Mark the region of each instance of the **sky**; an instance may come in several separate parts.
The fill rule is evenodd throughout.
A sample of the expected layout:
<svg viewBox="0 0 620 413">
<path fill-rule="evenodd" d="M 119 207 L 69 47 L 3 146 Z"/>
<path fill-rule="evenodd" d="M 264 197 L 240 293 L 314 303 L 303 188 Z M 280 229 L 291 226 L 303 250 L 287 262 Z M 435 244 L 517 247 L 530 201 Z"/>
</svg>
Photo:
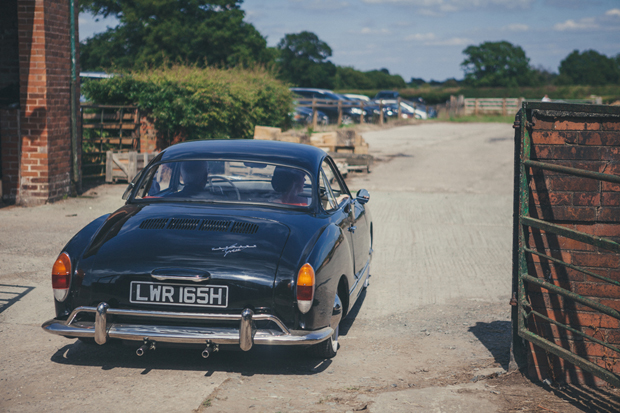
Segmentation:
<svg viewBox="0 0 620 413">
<path fill-rule="evenodd" d="M 362 71 L 386 68 L 393 74 L 399 74 L 408 82 L 412 77 L 427 80 L 463 79 L 463 72 L 460 66 L 465 57 L 462 52 L 467 46 L 504 40 L 523 48 L 532 66 L 556 72 L 561 61 L 575 49 L 581 51 L 592 49 L 611 57 L 620 53 L 620 0 L 245 0 L 241 6 L 246 13 L 246 21 L 252 23 L 267 40 L 269 46 L 275 46 L 285 34 L 311 31 L 331 47 L 333 53 L 330 60 L 337 65 L 350 66 Z M 79 23 L 81 41 L 118 24 L 114 18 L 99 19 L 89 14 L 80 14 Z"/>
</svg>

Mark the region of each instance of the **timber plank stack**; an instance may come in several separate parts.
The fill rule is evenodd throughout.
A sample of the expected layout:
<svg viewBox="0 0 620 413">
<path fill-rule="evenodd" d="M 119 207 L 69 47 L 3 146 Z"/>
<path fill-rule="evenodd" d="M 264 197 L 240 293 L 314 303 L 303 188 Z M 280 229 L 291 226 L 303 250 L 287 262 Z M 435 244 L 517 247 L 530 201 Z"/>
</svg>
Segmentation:
<svg viewBox="0 0 620 413">
<path fill-rule="evenodd" d="M 370 166 L 372 163 L 372 156 L 368 154 L 369 150 L 369 146 L 360 134 L 352 130 L 340 130 L 328 132 L 316 133 L 309 135 L 303 132 L 295 131 L 282 132 L 280 128 L 260 126 L 256 126 L 255 129 L 254 139 L 265 140 L 272 140 L 308 144 L 319 148 L 329 153 L 339 164 L 344 163 L 338 167 L 344 175 L 350 170 L 365 170 L 370 173 Z"/>
</svg>

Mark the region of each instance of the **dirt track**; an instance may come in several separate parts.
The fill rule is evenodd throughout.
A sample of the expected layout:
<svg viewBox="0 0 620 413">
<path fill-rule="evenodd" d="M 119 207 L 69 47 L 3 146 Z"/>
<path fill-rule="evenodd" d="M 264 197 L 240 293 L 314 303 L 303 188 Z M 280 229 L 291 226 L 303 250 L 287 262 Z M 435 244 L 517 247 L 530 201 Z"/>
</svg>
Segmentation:
<svg viewBox="0 0 620 413">
<path fill-rule="evenodd" d="M 92 346 L 43 333 L 39 325 L 54 315 L 49 273 L 55 257 L 72 235 L 89 221 L 121 205 L 122 186 L 101 186 L 89 192 L 87 196 L 29 209 L 14 207 L 0 209 L 0 299 L 18 298 L 4 306 L 0 316 L 0 411 L 87 411 L 191 411 L 195 409 L 206 412 L 347 411 L 395 412 L 594 411 L 620 411 L 617 391 L 569 387 L 560 390 L 533 384 L 518 373 L 507 373 L 510 336 L 509 304 L 511 268 L 512 160 L 512 128 L 505 124 L 442 124 L 438 122 L 364 133 L 373 153 L 382 159 L 371 174 L 349 178 L 351 189 L 368 188 L 376 233 L 371 285 L 341 330 L 341 349 L 334 360 L 319 361 L 308 359 L 304 351 L 293 348 L 256 348 L 249 352 L 221 352 L 204 361 L 197 351 L 158 350 L 144 358 L 136 358 L 133 348 Z"/>
</svg>

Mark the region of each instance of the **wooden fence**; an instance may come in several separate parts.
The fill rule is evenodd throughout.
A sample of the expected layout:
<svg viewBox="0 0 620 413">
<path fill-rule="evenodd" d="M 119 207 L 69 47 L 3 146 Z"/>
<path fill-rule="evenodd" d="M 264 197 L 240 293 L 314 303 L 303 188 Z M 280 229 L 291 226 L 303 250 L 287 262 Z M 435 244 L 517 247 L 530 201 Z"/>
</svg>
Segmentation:
<svg viewBox="0 0 620 413">
<path fill-rule="evenodd" d="M 379 115 L 377 115 L 377 122 L 380 126 L 384 124 L 383 110 L 384 106 L 383 100 L 377 103 L 373 102 L 366 102 L 362 100 L 358 101 L 346 101 L 340 100 L 336 101 L 327 99 L 318 99 L 314 98 L 311 100 L 302 98 L 297 106 L 304 107 L 310 107 L 313 111 L 312 124 L 313 128 L 316 128 L 318 123 L 318 116 L 317 111 L 321 108 L 337 108 L 338 112 L 337 125 L 340 126 L 343 121 L 343 109 L 348 108 L 358 108 L 361 110 L 360 119 L 360 124 L 364 124 L 366 121 L 363 114 L 366 107 L 379 107 Z M 397 101 L 398 107 L 398 119 L 400 119 L 402 114 L 401 103 L 401 98 L 399 97 Z M 374 112 L 370 115 L 374 120 Z"/>
<path fill-rule="evenodd" d="M 527 99 L 521 98 L 464 98 L 461 96 L 457 97 L 451 96 L 450 101 L 446 105 L 446 110 L 450 111 L 450 116 L 475 115 L 475 116 L 488 114 L 508 116 L 509 115 L 515 115 L 521 109 L 523 102 Z M 571 99 L 555 100 L 558 102 L 580 104 L 602 104 L 602 98 L 595 96 L 588 99 Z"/>
<path fill-rule="evenodd" d="M 464 101 L 464 115 L 470 115 L 493 114 L 500 114 L 504 116 L 516 114 L 522 106 L 523 98 L 466 98 Z"/>
<path fill-rule="evenodd" d="M 82 129 L 82 179 L 103 179 L 106 175 L 107 151 L 113 150 L 118 151 L 140 151 L 140 142 L 139 137 L 140 121 L 139 108 L 132 106 L 96 105 L 81 105 Z"/>
</svg>

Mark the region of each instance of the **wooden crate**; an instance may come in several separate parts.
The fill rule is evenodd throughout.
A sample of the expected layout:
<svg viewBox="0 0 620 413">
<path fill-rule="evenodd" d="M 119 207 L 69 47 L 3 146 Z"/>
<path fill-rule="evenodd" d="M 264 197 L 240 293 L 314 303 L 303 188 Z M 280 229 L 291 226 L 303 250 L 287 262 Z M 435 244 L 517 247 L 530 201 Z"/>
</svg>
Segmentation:
<svg viewBox="0 0 620 413">
<path fill-rule="evenodd" d="M 134 178 L 157 154 L 155 153 L 139 153 L 136 151 L 125 151 L 121 152 L 115 151 L 106 151 L 106 182 L 110 183 L 117 182 L 121 180 L 131 182 Z"/>
</svg>

